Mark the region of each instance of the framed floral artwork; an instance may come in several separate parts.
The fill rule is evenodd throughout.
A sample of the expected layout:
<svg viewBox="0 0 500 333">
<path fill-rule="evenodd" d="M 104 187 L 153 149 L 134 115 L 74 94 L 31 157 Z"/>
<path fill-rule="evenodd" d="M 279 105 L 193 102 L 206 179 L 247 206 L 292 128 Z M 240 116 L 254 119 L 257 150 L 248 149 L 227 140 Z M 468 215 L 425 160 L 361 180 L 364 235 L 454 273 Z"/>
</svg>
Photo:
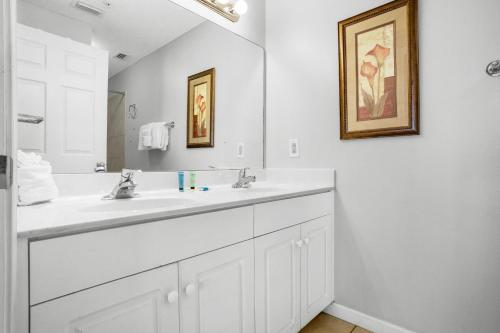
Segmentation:
<svg viewBox="0 0 500 333">
<path fill-rule="evenodd" d="M 418 62 L 417 0 L 397 0 L 338 23 L 339 41 L 340 105 L 340 139 L 349 139 L 401 135 L 419 135 L 419 95 Z"/>
<path fill-rule="evenodd" d="M 188 96 L 187 127 L 187 148 L 209 148 L 214 147 L 215 96 L 215 69 L 213 68 L 206 71 L 193 75 L 188 78 Z"/>
</svg>

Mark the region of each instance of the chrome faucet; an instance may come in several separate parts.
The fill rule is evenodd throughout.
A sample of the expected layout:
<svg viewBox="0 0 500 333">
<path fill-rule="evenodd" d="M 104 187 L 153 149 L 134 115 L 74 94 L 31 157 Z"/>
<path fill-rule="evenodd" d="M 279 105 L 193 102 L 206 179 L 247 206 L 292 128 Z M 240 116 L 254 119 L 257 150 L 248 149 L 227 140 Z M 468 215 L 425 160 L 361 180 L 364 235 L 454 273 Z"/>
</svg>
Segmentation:
<svg viewBox="0 0 500 333">
<path fill-rule="evenodd" d="M 134 198 L 140 195 L 134 192 L 137 185 L 134 181 L 135 175 L 143 171 L 139 170 L 123 169 L 121 173 L 121 178 L 119 184 L 115 186 L 111 193 L 107 195 L 102 198 L 104 200 L 110 200 Z"/>
<path fill-rule="evenodd" d="M 251 183 L 256 181 L 256 176 L 248 176 L 247 177 L 246 172 L 249 168 L 242 168 L 244 169 L 240 169 L 238 179 L 238 181 L 231 187 L 236 188 L 249 188 L 251 185 Z"/>
</svg>

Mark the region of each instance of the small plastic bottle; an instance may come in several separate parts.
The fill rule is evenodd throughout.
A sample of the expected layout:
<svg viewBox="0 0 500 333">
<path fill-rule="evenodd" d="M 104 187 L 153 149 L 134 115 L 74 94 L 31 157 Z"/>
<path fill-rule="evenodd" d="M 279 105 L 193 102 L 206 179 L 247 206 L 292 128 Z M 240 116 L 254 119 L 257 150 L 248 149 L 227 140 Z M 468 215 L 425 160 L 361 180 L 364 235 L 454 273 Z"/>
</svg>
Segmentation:
<svg viewBox="0 0 500 333">
<path fill-rule="evenodd" d="M 184 171 L 178 171 L 178 184 L 179 190 L 180 192 L 184 192 L 184 181 L 185 175 Z"/>
<path fill-rule="evenodd" d="M 190 177 L 190 188 L 191 190 L 195 190 L 196 188 L 196 173 L 193 171 L 191 171 L 189 175 Z"/>
</svg>

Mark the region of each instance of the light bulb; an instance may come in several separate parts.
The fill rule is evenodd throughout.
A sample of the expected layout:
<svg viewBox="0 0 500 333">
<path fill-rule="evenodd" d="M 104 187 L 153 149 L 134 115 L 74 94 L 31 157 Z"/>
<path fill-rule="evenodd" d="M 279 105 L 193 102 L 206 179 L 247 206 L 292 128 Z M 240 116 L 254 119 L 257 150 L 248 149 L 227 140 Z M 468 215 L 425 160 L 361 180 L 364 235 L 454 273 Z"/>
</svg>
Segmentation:
<svg viewBox="0 0 500 333">
<path fill-rule="evenodd" d="M 248 5 L 245 0 L 238 0 L 234 5 L 234 7 L 233 8 L 236 13 L 240 15 L 244 15 L 248 10 Z"/>
</svg>

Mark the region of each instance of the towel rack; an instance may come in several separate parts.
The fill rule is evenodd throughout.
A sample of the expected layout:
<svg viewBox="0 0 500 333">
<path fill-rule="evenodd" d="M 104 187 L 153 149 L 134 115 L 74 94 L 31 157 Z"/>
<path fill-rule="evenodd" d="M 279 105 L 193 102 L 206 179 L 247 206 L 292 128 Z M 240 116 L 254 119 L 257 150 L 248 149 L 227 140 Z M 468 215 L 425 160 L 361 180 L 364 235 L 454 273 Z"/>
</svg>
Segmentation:
<svg viewBox="0 0 500 333">
<path fill-rule="evenodd" d="M 175 123 L 173 120 L 172 122 L 166 123 L 166 124 L 165 126 L 170 129 L 175 128 Z"/>
<path fill-rule="evenodd" d="M 44 121 L 44 117 L 37 116 L 19 113 L 18 116 L 18 122 L 33 124 L 39 124 Z"/>
<path fill-rule="evenodd" d="M 500 60 L 495 60 L 497 61 L 491 61 L 493 62 L 489 63 L 486 69 L 487 74 L 490 76 L 495 77 L 499 77 L 500 75 Z"/>
</svg>

